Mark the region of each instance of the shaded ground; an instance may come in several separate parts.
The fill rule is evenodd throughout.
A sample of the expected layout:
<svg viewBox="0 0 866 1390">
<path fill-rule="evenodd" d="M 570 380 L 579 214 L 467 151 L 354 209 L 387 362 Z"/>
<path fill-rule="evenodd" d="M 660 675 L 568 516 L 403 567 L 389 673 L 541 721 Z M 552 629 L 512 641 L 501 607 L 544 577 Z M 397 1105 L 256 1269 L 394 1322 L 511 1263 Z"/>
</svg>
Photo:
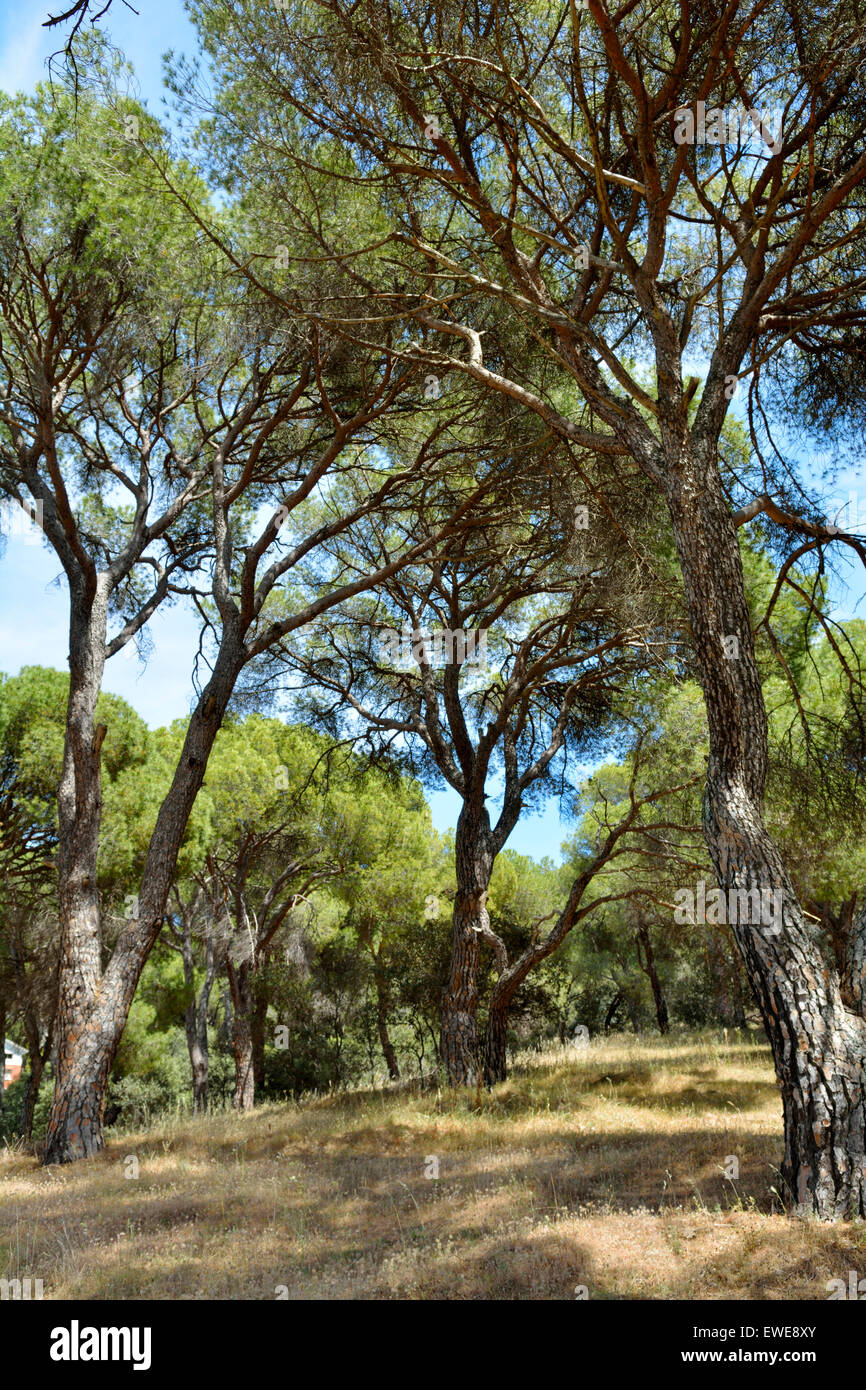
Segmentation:
<svg viewBox="0 0 866 1390">
<path fill-rule="evenodd" d="M 362 1092 L 258 1110 L 252 1115 L 170 1120 L 112 1138 L 100 1159 L 48 1170 L 20 1153 L 0 1156 L 0 1278 L 42 1278 L 45 1298 L 573 1299 L 585 1290 L 589 1298 L 692 1298 L 827 1299 L 829 1279 L 866 1276 L 866 1225 L 802 1223 L 781 1216 L 776 1168 L 781 1150 L 780 1101 L 765 1047 L 704 1037 L 654 1041 L 623 1038 L 521 1059 L 511 1079 L 488 1094 Z"/>
</svg>

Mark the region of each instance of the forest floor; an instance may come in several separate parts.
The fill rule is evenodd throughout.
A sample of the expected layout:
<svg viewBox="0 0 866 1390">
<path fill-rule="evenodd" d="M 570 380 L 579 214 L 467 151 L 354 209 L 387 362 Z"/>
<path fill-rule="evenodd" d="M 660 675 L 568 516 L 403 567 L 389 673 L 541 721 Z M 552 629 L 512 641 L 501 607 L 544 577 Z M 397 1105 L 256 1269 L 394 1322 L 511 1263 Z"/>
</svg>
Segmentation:
<svg viewBox="0 0 866 1390">
<path fill-rule="evenodd" d="M 511 1078 L 490 1093 L 370 1090 L 263 1107 L 250 1114 L 162 1119 L 147 1129 L 111 1134 L 103 1156 L 71 1167 L 44 1169 L 21 1152 L 0 1155 L 0 1277 L 40 1277 L 46 1298 L 575 1299 L 681 1298 L 828 1299 L 828 1280 L 866 1277 L 866 1223 L 828 1225 L 785 1218 L 775 1193 L 782 1140 L 780 1103 L 766 1046 L 717 1034 L 652 1040 L 621 1037 L 517 1059 Z"/>
</svg>

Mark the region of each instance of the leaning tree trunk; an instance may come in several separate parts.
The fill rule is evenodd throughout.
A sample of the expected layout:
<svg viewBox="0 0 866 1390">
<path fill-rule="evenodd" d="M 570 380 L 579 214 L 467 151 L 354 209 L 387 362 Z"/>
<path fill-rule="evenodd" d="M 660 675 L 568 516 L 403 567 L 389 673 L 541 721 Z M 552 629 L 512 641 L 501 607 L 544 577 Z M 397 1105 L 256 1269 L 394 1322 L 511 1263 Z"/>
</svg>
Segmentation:
<svg viewBox="0 0 866 1390">
<path fill-rule="evenodd" d="M 622 990 L 617 988 L 606 1013 L 603 1027 L 605 1034 L 609 1033 L 612 1027 L 616 1014 L 624 1000 L 624 994 Z"/>
<path fill-rule="evenodd" d="M 866 1022 L 850 985 L 847 992 L 856 1009 L 843 1003 L 839 975 L 826 965 L 818 939 L 805 920 L 777 848 L 763 826 L 762 808 L 767 759 L 767 721 L 755 656 L 735 526 L 721 488 L 714 447 L 702 464 L 685 449 L 675 468 L 669 468 L 668 501 L 682 573 L 710 733 L 710 750 L 703 806 L 704 833 L 720 887 L 727 890 L 765 890 L 778 895 L 779 912 L 740 911 L 732 929 L 771 1044 L 782 1097 L 785 1140 L 783 1179 L 796 1211 L 830 1219 L 866 1215 Z"/>
<path fill-rule="evenodd" d="M 465 802 L 458 821 L 455 848 L 457 886 L 452 921 L 452 947 L 449 973 L 442 1000 L 441 1019 L 441 1055 L 448 1085 L 475 1085 L 479 1070 L 479 1052 L 477 1032 L 478 982 L 481 936 L 491 931 L 486 902 L 492 864 L 489 821 L 485 808 L 476 813 Z"/>
<path fill-rule="evenodd" d="M 255 1003 L 254 974 L 252 962 L 248 959 L 234 965 L 229 959 L 228 974 L 232 998 L 233 1016 L 232 1046 L 235 1065 L 235 1087 L 232 1106 L 239 1111 L 253 1110 L 255 1101 L 255 1083 L 253 1025 Z"/>
<path fill-rule="evenodd" d="M 638 960 L 642 970 L 648 977 L 653 995 L 658 1027 L 661 1035 L 666 1035 L 669 1031 L 669 1016 L 666 1000 L 656 966 L 647 924 L 641 922 L 636 931 Z"/>
<path fill-rule="evenodd" d="M 386 982 L 380 947 L 379 955 L 374 955 L 374 976 L 375 980 L 377 1029 L 382 1053 L 388 1070 L 389 1080 L 400 1080 L 400 1072 L 396 1052 L 389 1034 L 388 1021 L 390 1000 Z"/>
<path fill-rule="evenodd" d="M 225 644 L 216 662 L 213 675 L 189 723 L 181 756 L 169 791 L 160 808 L 143 869 L 137 914 L 124 925 L 104 975 L 99 973 L 98 916 L 94 882 L 87 887 L 81 913 L 69 910 L 77 900 L 77 878 L 73 874 L 73 889 L 66 889 L 66 917 L 63 921 L 57 1027 L 56 1083 L 43 1154 L 44 1164 L 70 1162 L 99 1153 L 104 1146 L 103 1112 L 110 1073 L 141 973 L 163 923 L 177 858 L 193 805 L 240 666 L 240 642 Z M 98 749 L 91 748 L 91 771 L 98 770 Z"/>
</svg>

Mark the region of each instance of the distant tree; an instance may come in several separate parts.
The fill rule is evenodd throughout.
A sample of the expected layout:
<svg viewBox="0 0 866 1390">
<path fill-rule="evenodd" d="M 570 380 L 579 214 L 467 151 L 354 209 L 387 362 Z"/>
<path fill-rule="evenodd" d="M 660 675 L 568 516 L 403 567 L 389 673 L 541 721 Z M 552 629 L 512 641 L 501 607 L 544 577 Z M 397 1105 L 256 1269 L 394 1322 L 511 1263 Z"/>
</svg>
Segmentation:
<svg viewBox="0 0 866 1390">
<path fill-rule="evenodd" d="M 208 881 L 205 872 L 193 878 L 188 887 L 177 883 L 173 885 L 162 944 L 178 952 L 182 962 L 185 991 L 184 1024 L 191 1069 L 194 1112 L 204 1114 L 208 1110 L 209 1064 L 209 1037 L 208 1024 L 213 988 L 225 965 L 226 933 L 222 926 L 222 899 L 217 885 Z M 203 957 L 199 970 L 199 956 Z"/>
<path fill-rule="evenodd" d="M 210 823 L 202 860 L 192 875 L 198 891 L 181 903 L 180 922 L 173 929 L 186 964 L 192 952 L 192 915 L 204 913 L 204 983 L 195 1005 L 198 1020 L 193 1030 L 199 1052 L 197 1063 L 201 1088 L 206 1060 L 201 1056 L 209 994 L 220 965 L 227 971 L 232 1001 L 233 1048 L 236 1068 L 235 1108 L 250 1109 L 264 1073 L 264 1023 L 268 1000 L 257 987 L 259 975 L 297 907 L 306 902 L 317 886 L 341 871 L 351 848 L 338 804 L 339 793 L 325 791 L 327 745 L 303 729 L 252 714 L 242 721 L 229 721 L 217 736 L 198 810 Z"/>
<path fill-rule="evenodd" d="M 473 509 L 471 528 L 419 564 L 405 567 L 339 616 L 306 647 L 286 653 L 286 662 L 312 690 L 303 707 L 331 731 L 362 740 L 428 779 L 439 775 L 462 799 L 455 840 L 456 886 L 452 919 L 452 955 L 441 1010 L 441 1057 L 450 1085 L 467 1084 L 477 1076 L 481 1064 L 476 1022 L 482 945 L 491 951 L 499 969 L 505 969 L 505 946 L 492 930 L 486 903 L 493 867 L 525 808 L 566 787 L 565 759 L 586 756 L 612 728 L 613 693 L 635 669 L 653 612 L 651 593 L 630 576 L 631 551 L 622 538 L 588 526 L 590 494 L 564 484 L 552 452 L 506 419 L 508 437 L 480 444 L 468 435 L 455 447 L 452 473 L 437 487 L 431 486 L 402 523 L 414 537 L 435 535 L 463 492 L 494 476 L 497 488 Z M 349 573 L 380 569 L 387 534 L 378 523 L 345 529 L 334 548 Z M 570 569 L 579 555 L 584 575 L 576 585 Z M 488 808 L 493 800 L 501 802 L 495 818 Z"/>
<path fill-rule="evenodd" d="M 394 1014 L 405 1010 L 404 1002 L 406 947 L 418 925 L 439 917 L 439 897 L 442 892 L 443 851 L 441 843 L 432 828 L 429 812 L 419 785 L 402 780 L 396 783 L 371 768 L 361 783 L 351 811 L 363 824 L 363 840 L 353 849 L 353 858 L 330 891 L 348 907 L 342 929 L 353 936 L 371 964 L 375 1031 L 390 1080 L 400 1079 L 399 1055 L 390 1031 Z"/>
<path fill-rule="evenodd" d="M 649 776 L 658 754 L 658 739 L 644 733 L 639 719 L 638 730 L 624 767 L 611 780 L 606 767 L 598 771 L 581 790 L 582 799 L 591 806 L 572 845 L 569 867 L 563 872 L 564 904 L 554 913 L 550 927 L 539 921 L 511 955 L 504 951 L 496 983 L 491 993 L 485 1042 L 485 1074 L 489 1082 L 504 1080 L 508 1015 L 514 997 L 529 975 L 563 945 L 570 933 L 604 906 L 628 901 L 635 892 L 626 866 L 637 854 L 658 854 L 660 839 L 689 830 L 678 818 L 683 798 L 696 779 L 685 760 L 669 778 Z"/>
</svg>

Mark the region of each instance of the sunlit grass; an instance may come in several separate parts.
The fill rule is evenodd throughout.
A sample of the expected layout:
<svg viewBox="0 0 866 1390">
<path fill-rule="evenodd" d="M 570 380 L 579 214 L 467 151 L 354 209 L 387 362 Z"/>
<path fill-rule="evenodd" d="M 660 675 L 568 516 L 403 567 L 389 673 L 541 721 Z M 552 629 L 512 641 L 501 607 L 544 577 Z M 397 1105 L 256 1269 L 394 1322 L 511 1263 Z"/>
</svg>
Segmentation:
<svg viewBox="0 0 866 1390">
<path fill-rule="evenodd" d="M 590 1298 L 826 1298 L 828 1279 L 866 1272 L 866 1226 L 795 1222 L 782 1215 L 777 1197 L 781 1130 L 780 1102 L 766 1047 L 748 1038 L 717 1034 L 664 1039 L 620 1037 L 518 1058 L 509 1079 L 492 1091 L 367 1090 L 260 1108 L 247 1117 L 228 1111 L 202 1118 L 168 1117 L 147 1128 L 111 1135 L 104 1155 L 87 1163 L 46 1170 L 20 1152 L 0 1156 L 0 1277 L 42 1278 L 47 1298 L 274 1298 L 282 1285 L 290 1298 L 573 1298 L 584 1285 Z"/>
</svg>

